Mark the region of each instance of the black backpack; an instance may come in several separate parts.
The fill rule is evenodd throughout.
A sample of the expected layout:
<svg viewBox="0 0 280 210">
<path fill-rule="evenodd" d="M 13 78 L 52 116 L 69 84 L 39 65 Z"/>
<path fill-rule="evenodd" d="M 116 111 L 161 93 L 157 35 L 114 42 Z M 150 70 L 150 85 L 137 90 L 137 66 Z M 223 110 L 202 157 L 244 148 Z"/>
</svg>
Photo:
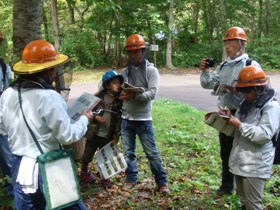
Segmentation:
<svg viewBox="0 0 280 210">
<path fill-rule="evenodd" d="M 280 128 L 278 128 L 278 129 L 274 135 L 273 136 L 271 140 L 273 144 L 273 146 L 275 149 L 275 153 L 274 160 L 273 164 L 276 165 L 280 164 Z M 265 101 L 261 106 L 260 108 L 267 102 Z M 262 115 L 262 111 L 261 109 L 261 113 Z M 276 100 L 275 98 L 274 100 Z"/>
<path fill-rule="evenodd" d="M 280 132 L 279 133 L 280 129 L 279 128 L 272 138 L 273 145 L 275 148 L 275 155 L 273 164 L 275 165 L 280 164 L 280 134 L 279 136 Z"/>
<path fill-rule="evenodd" d="M 3 78 L 2 79 L 4 85 L 5 83 L 6 75 L 7 67 L 5 63 L 4 62 L 3 58 L 0 57 L 0 63 L 2 70 Z M 5 85 L 4 86 L 5 88 Z"/>
</svg>

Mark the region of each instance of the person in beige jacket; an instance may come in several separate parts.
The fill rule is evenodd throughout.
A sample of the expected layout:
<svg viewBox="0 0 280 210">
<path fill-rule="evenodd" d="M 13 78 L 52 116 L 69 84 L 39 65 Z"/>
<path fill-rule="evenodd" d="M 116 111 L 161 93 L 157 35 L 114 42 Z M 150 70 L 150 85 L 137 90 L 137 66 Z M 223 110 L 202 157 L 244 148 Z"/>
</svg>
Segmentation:
<svg viewBox="0 0 280 210">
<path fill-rule="evenodd" d="M 275 151 L 273 143 L 271 139 L 278 130 L 280 122 L 280 110 L 278 101 L 276 99 L 276 94 L 275 90 L 269 87 L 265 73 L 261 68 L 253 66 L 249 66 L 242 69 L 239 74 L 237 82 L 235 86 L 236 90 L 242 94 L 244 98 L 234 117 L 227 108 L 222 110 L 231 118 L 227 122 L 235 127 L 233 146 L 230 156 L 229 162 L 230 172 L 235 175 L 237 195 L 240 197 L 242 210 L 262 210 L 263 192 L 265 183 L 270 177 L 272 173 L 272 167 L 274 159 Z"/>
</svg>

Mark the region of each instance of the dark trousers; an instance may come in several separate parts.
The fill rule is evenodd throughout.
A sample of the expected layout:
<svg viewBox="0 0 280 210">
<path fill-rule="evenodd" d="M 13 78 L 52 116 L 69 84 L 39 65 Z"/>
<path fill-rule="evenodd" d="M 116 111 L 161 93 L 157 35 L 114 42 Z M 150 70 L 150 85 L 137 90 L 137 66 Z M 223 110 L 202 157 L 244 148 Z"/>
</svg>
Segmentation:
<svg viewBox="0 0 280 210">
<path fill-rule="evenodd" d="M 234 176 L 229 170 L 229 165 L 228 165 L 230 153 L 232 148 L 233 142 L 233 137 L 227 136 L 224 134 L 220 132 L 219 131 L 220 149 L 220 154 L 222 162 L 222 188 L 228 191 L 232 191 L 234 187 Z"/>
<path fill-rule="evenodd" d="M 103 147 L 111 141 L 113 140 L 110 138 L 105 138 L 98 136 L 95 135 L 93 138 L 87 140 L 86 143 L 85 150 L 82 159 L 82 164 L 87 165 L 93 160 L 93 157 L 97 149 L 101 149 Z"/>
</svg>

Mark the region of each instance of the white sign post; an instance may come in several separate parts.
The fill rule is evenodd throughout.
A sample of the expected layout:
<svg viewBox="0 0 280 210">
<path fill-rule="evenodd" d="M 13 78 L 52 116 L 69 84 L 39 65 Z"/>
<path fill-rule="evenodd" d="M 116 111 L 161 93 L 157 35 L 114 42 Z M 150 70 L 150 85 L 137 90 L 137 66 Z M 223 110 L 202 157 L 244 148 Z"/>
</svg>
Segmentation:
<svg viewBox="0 0 280 210">
<path fill-rule="evenodd" d="M 153 44 L 151 45 L 150 46 L 150 50 L 153 51 L 154 51 L 154 64 L 156 67 L 156 51 L 159 51 L 159 46 L 154 44 Z"/>
</svg>

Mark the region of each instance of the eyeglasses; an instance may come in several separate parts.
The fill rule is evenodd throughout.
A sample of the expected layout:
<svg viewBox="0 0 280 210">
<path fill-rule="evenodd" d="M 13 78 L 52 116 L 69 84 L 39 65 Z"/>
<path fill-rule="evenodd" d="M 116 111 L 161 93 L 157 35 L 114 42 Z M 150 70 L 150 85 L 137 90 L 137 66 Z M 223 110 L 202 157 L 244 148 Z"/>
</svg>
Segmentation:
<svg viewBox="0 0 280 210">
<path fill-rule="evenodd" d="M 235 44 L 235 42 L 236 44 L 238 40 L 227 40 L 223 42 L 223 45 L 226 46 L 231 46 Z"/>
<path fill-rule="evenodd" d="M 254 87 L 244 87 L 242 88 L 236 88 L 237 93 L 238 92 L 245 93 L 250 93 L 253 89 L 254 91 Z"/>
<path fill-rule="evenodd" d="M 142 49 L 137 49 L 139 50 L 131 50 L 127 51 L 127 54 L 130 55 L 142 53 Z"/>
</svg>

